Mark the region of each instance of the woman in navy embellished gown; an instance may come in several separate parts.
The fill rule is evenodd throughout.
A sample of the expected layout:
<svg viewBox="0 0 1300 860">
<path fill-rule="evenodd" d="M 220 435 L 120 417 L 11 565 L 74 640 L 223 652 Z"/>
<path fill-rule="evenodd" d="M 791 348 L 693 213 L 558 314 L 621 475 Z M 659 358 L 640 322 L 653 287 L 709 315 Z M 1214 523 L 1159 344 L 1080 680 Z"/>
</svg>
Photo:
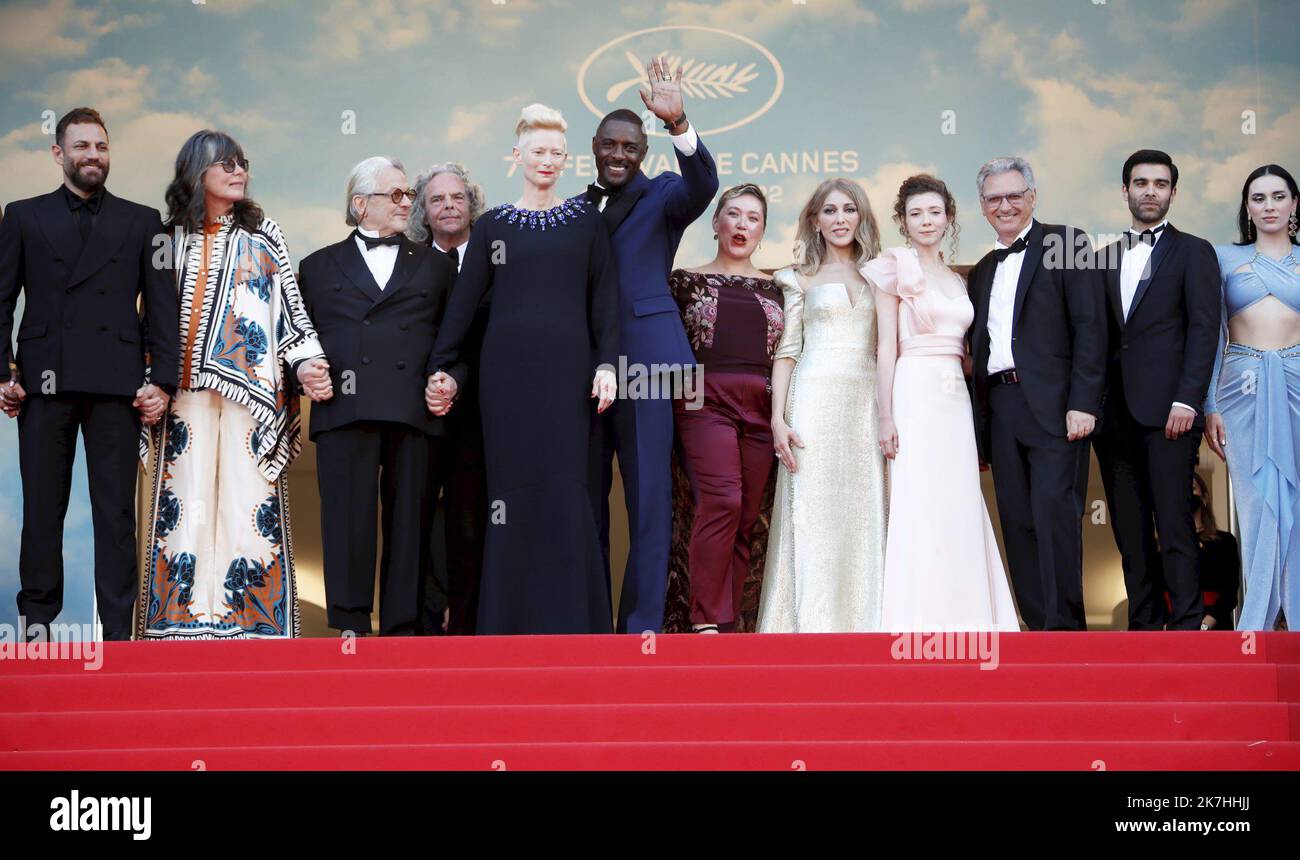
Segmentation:
<svg viewBox="0 0 1300 860">
<path fill-rule="evenodd" d="M 611 633 L 610 600 L 588 482 L 589 441 L 594 410 L 605 411 L 617 393 L 613 366 L 618 352 L 617 281 L 607 230 L 596 207 L 579 198 L 563 200 L 555 196 L 555 185 L 566 158 L 563 117 L 552 109 L 533 104 L 523 110 L 514 154 L 526 180 L 523 197 L 515 204 L 495 207 L 477 220 L 430 361 L 430 371 L 453 367 L 480 302 L 491 301 L 478 372 L 487 477 L 489 509 L 477 631 L 484 634 L 529 633 Z M 439 413 L 446 409 L 443 397 L 451 388 L 430 388 L 430 408 Z"/>
</svg>

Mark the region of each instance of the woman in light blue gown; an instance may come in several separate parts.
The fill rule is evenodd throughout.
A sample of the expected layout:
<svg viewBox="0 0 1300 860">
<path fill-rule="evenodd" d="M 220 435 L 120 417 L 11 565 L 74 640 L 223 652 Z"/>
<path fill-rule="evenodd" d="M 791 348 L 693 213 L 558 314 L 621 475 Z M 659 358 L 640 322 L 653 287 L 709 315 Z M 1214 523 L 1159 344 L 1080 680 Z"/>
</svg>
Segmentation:
<svg viewBox="0 0 1300 860">
<path fill-rule="evenodd" d="M 1207 442 L 1219 457 L 1226 458 L 1238 512 L 1245 590 L 1238 630 L 1268 630 L 1300 620 L 1300 358 L 1300 254 L 1296 249 L 1298 188 L 1294 177 L 1278 165 L 1266 165 L 1253 171 L 1244 184 L 1238 220 L 1241 242 L 1216 247 L 1223 279 L 1224 326 L 1219 353 L 1205 405 Z"/>
</svg>

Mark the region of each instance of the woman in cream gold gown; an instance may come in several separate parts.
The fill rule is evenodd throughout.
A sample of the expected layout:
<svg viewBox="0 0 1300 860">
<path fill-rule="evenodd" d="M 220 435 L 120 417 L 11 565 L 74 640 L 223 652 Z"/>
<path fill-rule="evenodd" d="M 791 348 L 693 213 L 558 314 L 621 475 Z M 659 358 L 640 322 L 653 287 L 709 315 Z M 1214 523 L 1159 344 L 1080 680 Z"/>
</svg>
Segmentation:
<svg viewBox="0 0 1300 860">
<path fill-rule="evenodd" d="M 801 212 L 797 236 L 803 262 L 775 273 L 784 297 L 785 329 L 775 356 L 772 380 L 772 430 L 779 467 L 758 624 L 758 632 L 862 632 L 880 630 L 886 516 L 884 462 L 878 444 L 875 390 L 877 335 L 874 297 L 857 270 L 879 252 L 879 233 L 865 193 L 854 181 L 833 178 L 819 186 Z"/>
</svg>

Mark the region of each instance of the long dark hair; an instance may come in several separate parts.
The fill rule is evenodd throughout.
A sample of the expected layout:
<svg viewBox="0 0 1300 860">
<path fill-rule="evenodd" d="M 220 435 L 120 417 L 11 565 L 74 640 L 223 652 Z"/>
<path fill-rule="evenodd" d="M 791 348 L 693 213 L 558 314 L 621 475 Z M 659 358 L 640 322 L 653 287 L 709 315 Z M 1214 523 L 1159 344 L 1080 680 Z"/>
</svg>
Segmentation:
<svg viewBox="0 0 1300 860">
<path fill-rule="evenodd" d="M 231 157 L 245 158 L 242 148 L 229 134 L 211 129 L 205 129 L 194 133 L 182 146 L 175 161 L 175 174 L 165 193 L 165 199 L 168 209 L 166 228 L 170 231 L 178 227 L 191 232 L 201 232 L 206 220 L 203 175 L 212 165 Z M 249 231 L 256 230 L 264 218 L 262 209 L 248 196 L 235 202 L 231 213 L 237 225 Z"/>
<path fill-rule="evenodd" d="M 1247 208 L 1247 201 L 1251 184 L 1261 176 L 1272 175 L 1282 178 L 1288 187 L 1293 198 L 1300 198 L 1300 190 L 1297 186 L 1297 182 L 1287 170 L 1276 164 L 1267 164 L 1256 169 L 1248 175 L 1242 189 L 1240 206 L 1237 220 L 1240 236 L 1240 241 L 1234 244 L 1241 245 L 1249 245 L 1254 243 L 1253 227 L 1251 223 Z M 1291 236 L 1291 244 L 1300 244 L 1295 236 Z"/>
</svg>

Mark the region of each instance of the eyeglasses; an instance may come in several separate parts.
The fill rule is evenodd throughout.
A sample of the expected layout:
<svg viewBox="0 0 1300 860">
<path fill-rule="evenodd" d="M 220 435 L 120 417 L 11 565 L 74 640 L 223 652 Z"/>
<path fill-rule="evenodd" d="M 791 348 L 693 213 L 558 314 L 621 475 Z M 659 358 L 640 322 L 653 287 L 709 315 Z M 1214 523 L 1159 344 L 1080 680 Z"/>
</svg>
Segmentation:
<svg viewBox="0 0 1300 860">
<path fill-rule="evenodd" d="M 219 164 L 225 172 L 232 175 L 237 169 L 242 168 L 247 172 L 250 166 L 250 161 L 245 158 L 233 156 L 220 161 L 214 162 L 214 166 Z"/>
<path fill-rule="evenodd" d="M 991 208 L 999 208 L 1004 200 L 1014 207 L 1019 207 L 1023 202 L 1026 194 L 1031 190 L 1027 188 L 1020 191 L 1001 195 L 980 195 L 985 206 Z"/>
<path fill-rule="evenodd" d="M 390 192 L 377 192 L 368 194 L 367 196 L 374 196 L 387 197 L 395 204 L 400 204 L 403 196 L 410 202 L 414 202 L 417 195 L 415 190 L 409 188 L 404 190 L 399 188 L 394 189 Z"/>
</svg>

